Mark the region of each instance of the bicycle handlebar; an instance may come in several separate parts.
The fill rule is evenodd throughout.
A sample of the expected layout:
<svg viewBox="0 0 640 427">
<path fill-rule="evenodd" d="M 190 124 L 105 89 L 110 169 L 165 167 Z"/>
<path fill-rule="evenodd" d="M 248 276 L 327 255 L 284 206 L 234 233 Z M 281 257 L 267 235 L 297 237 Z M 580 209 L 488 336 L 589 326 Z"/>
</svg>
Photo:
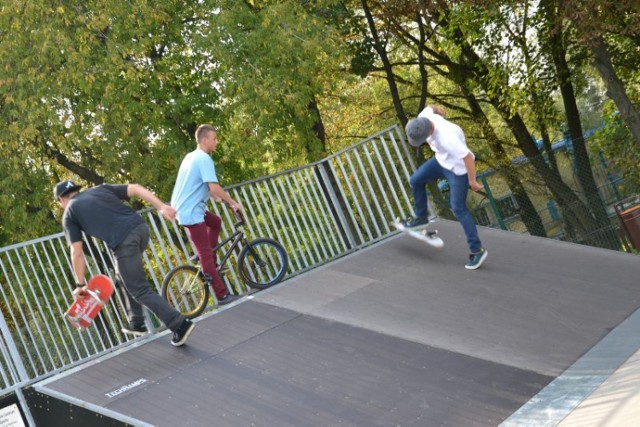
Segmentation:
<svg viewBox="0 0 640 427">
<path fill-rule="evenodd" d="M 243 216 L 241 212 L 239 210 L 237 211 L 233 211 L 233 213 L 237 221 L 235 224 L 235 227 L 238 227 L 244 225 L 245 221 Z"/>
</svg>

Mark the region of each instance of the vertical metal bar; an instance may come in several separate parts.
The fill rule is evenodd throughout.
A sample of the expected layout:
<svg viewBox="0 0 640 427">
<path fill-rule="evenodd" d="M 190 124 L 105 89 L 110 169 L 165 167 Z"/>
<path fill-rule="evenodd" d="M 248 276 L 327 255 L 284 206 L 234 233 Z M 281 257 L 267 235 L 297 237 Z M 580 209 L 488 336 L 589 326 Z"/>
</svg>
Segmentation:
<svg viewBox="0 0 640 427">
<path fill-rule="evenodd" d="M 340 244 L 345 247 L 343 235 L 340 232 L 333 216 L 327 204 L 327 200 L 320 187 L 317 174 L 312 170 L 308 168 L 305 171 L 305 189 L 310 194 L 309 199 L 314 201 L 315 205 L 315 210 L 318 212 L 319 220 L 323 229 L 327 230 L 326 237 L 328 244 L 330 251 L 330 257 L 334 257 L 340 249 Z M 339 241 L 336 236 L 340 239 Z"/>
<path fill-rule="evenodd" d="M 62 310 L 52 289 L 51 280 L 51 276 L 47 276 L 49 294 L 53 297 L 46 297 L 45 302 L 50 316 L 61 312 Z M 54 330 L 50 332 L 51 336 L 51 345 L 53 345 L 62 363 L 64 363 L 64 356 L 60 353 L 59 342 L 60 340 L 55 340 L 56 334 L 61 337 L 63 334 L 58 321 L 54 321 L 52 322 Z M 43 261 L 37 249 L 39 245 L 43 250 L 43 251 L 46 256 L 46 249 L 41 241 L 40 243 L 34 243 L 34 252 L 41 271 L 50 271 L 51 269 L 46 267 Z M 70 358 L 70 354 L 66 345 L 66 340 L 62 340 L 62 347 L 66 352 L 67 358 Z M 57 281 L 57 275 L 52 275 L 54 280 Z"/>
<path fill-rule="evenodd" d="M 405 215 L 405 211 L 398 196 L 398 186 L 402 192 L 405 183 L 402 183 L 396 173 L 394 176 L 397 180 L 395 182 L 392 180 L 388 169 L 393 169 L 394 172 L 396 167 L 387 167 L 376 144 L 375 143 L 372 147 L 375 153 L 375 157 L 380 165 L 380 169 L 383 173 L 387 187 L 385 192 L 385 197 L 387 197 L 387 193 L 391 194 L 399 215 Z M 396 215 L 394 209 L 390 207 L 391 211 L 391 220 L 395 219 Z M 391 159 L 391 165 L 394 165 L 393 159 Z M 385 140 L 381 140 L 381 143 L 384 144 Z M 375 159 L 371 159 L 372 163 Z M 405 204 L 409 202 L 405 200 Z"/>
<path fill-rule="evenodd" d="M 315 228 L 307 222 L 307 218 L 312 217 L 308 209 L 308 204 L 302 200 L 300 203 L 296 203 L 296 208 L 301 207 L 304 212 L 299 212 L 303 215 L 300 215 L 302 223 L 304 224 L 304 228 L 300 226 L 297 220 L 298 215 L 294 215 L 294 219 L 296 219 L 296 223 L 301 231 L 307 230 L 309 233 L 308 235 L 310 239 L 313 232 L 316 237 L 316 242 L 320 241 Z M 317 249 L 315 244 L 310 244 L 313 242 L 308 242 L 309 252 L 308 250 L 313 265 L 316 265 L 322 257 Z M 288 187 L 288 191 L 284 192 L 292 195 L 297 194 L 294 188 L 292 187 L 287 179 L 291 176 L 283 175 L 282 183 Z"/>
<path fill-rule="evenodd" d="M 488 198 L 493 211 L 497 219 L 501 229 L 508 230 L 508 229 L 503 220 L 502 216 L 496 203 L 490 187 L 485 176 L 483 176 L 480 178 L 483 184 Z"/>
<path fill-rule="evenodd" d="M 361 215 L 362 220 L 362 224 L 369 238 L 369 241 L 375 238 L 371 230 L 370 225 L 372 222 L 377 227 L 373 213 L 371 210 L 367 195 L 362 186 L 360 178 L 355 169 L 352 162 L 351 157 L 355 151 L 355 148 L 344 153 L 345 158 L 358 192 L 353 192 L 354 201 L 353 202 L 357 208 Z M 364 204 L 366 211 L 369 215 L 369 220 L 360 207 Z M 358 202 L 358 193 L 361 196 L 362 203 Z M 379 236 L 379 229 L 377 234 Z"/>
<path fill-rule="evenodd" d="M 369 200 L 365 200 L 365 203 L 372 217 L 372 221 L 374 224 L 377 235 L 378 238 L 383 234 L 380 229 L 378 222 L 379 222 L 378 218 L 382 219 L 386 218 L 378 201 L 379 198 L 372 186 L 369 177 L 370 174 L 375 174 L 376 170 L 372 170 L 369 174 L 363 164 L 361 158 L 360 153 L 357 149 L 355 152 L 355 158 L 364 178 L 365 183 L 370 195 Z M 378 216 L 375 215 L 376 212 L 372 212 L 370 207 L 371 205 L 375 206 Z M 367 153 L 367 145 L 361 145 L 362 149 Z M 387 223 L 383 221 L 386 227 Z"/>
<path fill-rule="evenodd" d="M 0 316 L 0 352 L 1 356 L 0 361 L 0 377 L 2 381 L 0 384 L 0 390 L 3 390 L 8 385 L 12 385 L 19 382 L 18 375 L 14 366 L 13 358 L 5 343 L 3 336 L 4 335 L 2 323 L 4 322 L 4 318 Z"/>
<path fill-rule="evenodd" d="M 63 266 L 58 253 L 67 254 L 67 248 L 63 238 L 59 238 L 55 240 L 59 248 L 57 251 L 54 247 L 54 252 L 58 261 L 59 267 L 59 271 L 63 272 L 66 271 L 70 271 L 69 257 L 64 256 L 64 262 L 65 260 L 67 265 Z M 80 341 L 84 350 L 84 352 L 88 354 L 89 350 L 83 337 L 81 337 Z M 81 352 L 76 345 L 76 340 L 71 338 L 73 343 L 76 348 L 76 357 L 80 359 Z M 71 327 L 67 324 L 67 329 L 71 337 L 73 337 L 73 331 Z M 55 242 L 51 241 L 52 247 Z"/>
<path fill-rule="evenodd" d="M 299 255 L 302 259 L 302 269 L 306 268 L 310 266 L 310 264 L 304 252 L 301 251 L 294 252 Z M 281 206 L 284 206 L 276 187 L 272 182 L 271 184 L 273 191 L 270 193 L 275 195 L 278 202 Z M 291 221 L 289 215 L 285 215 L 284 220 L 280 223 L 285 224 L 285 223 L 292 229 L 297 229 L 295 225 Z M 301 248 L 302 246 L 299 241 L 297 233 L 293 233 L 293 239 L 295 242 L 294 248 Z M 264 182 L 265 186 L 269 184 L 270 180 Z"/>
<path fill-rule="evenodd" d="M 405 174 L 404 181 L 400 176 L 397 169 L 394 167 L 392 170 L 401 190 L 404 197 L 409 206 L 412 206 L 411 198 L 409 198 L 405 190 L 405 184 L 403 183 L 409 182 L 410 174 L 406 167 L 406 164 L 403 162 L 401 162 L 402 169 Z M 387 145 L 384 140 L 382 140 L 383 144 L 382 146 L 384 151 L 387 158 L 392 158 L 390 153 Z M 399 154 L 397 144 L 392 145 L 395 149 L 396 154 Z M 401 157 L 398 159 L 401 160 Z M 413 209 L 410 210 L 413 211 Z"/>
<path fill-rule="evenodd" d="M 323 181 L 324 187 L 329 194 L 331 205 L 335 210 L 336 214 L 340 220 L 340 224 L 348 240 L 350 247 L 357 247 L 358 245 L 352 230 L 346 216 L 350 212 L 344 212 L 338 199 L 336 192 L 342 190 L 339 188 L 334 189 L 332 182 L 323 166 L 319 168 L 319 171 Z M 334 175 L 336 176 L 330 161 L 326 163 Z M 341 235 L 341 240 L 344 241 Z"/>
<path fill-rule="evenodd" d="M 52 298 L 56 306 L 55 312 L 61 315 L 65 312 L 65 308 L 60 305 L 59 300 L 60 299 L 55 296 L 63 294 L 63 290 L 62 283 L 58 274 L 53 274 L 54 281 L 55 279 L 56 289 L 51 286 Z M 42 242 L 44 255 L 46 256 L 49 265 L 52 271 L 55 271 L 56 269 L 55 263 L 46 247 L 45 242 Z M 73 355 L 70 350 L 68 340 L 63 339 L 63 344 L 66 351 L 68 359 L 72 361 Z M 69 332 L 69 328 L 67 323 L 66 329 L 62 330 L 56 322 L 61 337 L 65 336 Z M 51 244 L 51 239 L 47 242 Z"/>
<path fill-rule="evenodd" d="M 29 322 L 24 312 L 23 307 L 28 307 L 28 299 L 24 291 L 25 286 L 21 283 L 19 283 L 19 287 L 22 291 L 23 300 L 25 301 L 25 305 L 20 307 L 19 311 L 22 318 L 22 322 L 15 322 L 17 328 L 20 324 L 28 326 Z M 37 346 L 33 346 L 34 352 L 28 351 L 26 353 L 30 361 L 30 365 L 33 369 L 37 369 L 38 364 L 32 359 L 31 355 L 35 353 L 39 362 L 43 359 Z M 15 266 L 10 256 L 10 253 L 7 253 L 7 258 L 13 272 L 13 276 L 19 281 L 19 276 Z M 26 330 L 31 343 L 35 343 L 35 338 L 30 327 L 27 327 Z M 19 334 L 20 337 L 25 350 L 26 349 L 30 348 L 22 337 L 22 334 Z M 13 287 L 9 282 L 9 287 L 14 295 L 14 301 L 19 301 L 14 292 Z"/>
<path fill-rule="evenodd" d="M 393 145 L 397 151 L 399 147 L 403 147 L 402 148 L 405 154 L 405 158 L 409 161 L 409 163 L 411 170 L 415 170 L 417 165 L 414 161 L 414 158 L 409 149 L 409 144 L 404 139 L 404 137 L 398 125 L 395 125 L 391 131 L 387 132 L 389 136 L 393 143 Z M 394 130 L 396 132 L 401 142 L 398 143 L 393 133 Z M 403 156 L 399 155 L 400 159 Z"/>
<path fill-rule="evenodd" d="M 168 272 L 164 267 L 165 263 L 156 250 L 154 243 L 156 241 L 164 257 L 164 260 L 169 260 L 170 258 L 169 254 L 166 249 L 162 236 L 153 217 L 153 213 L 158 211 L 153 210 L 147 212 L 147 223 L 151 225 L 151 229 L 155 237 L 149 245 L 154 256 L 160 277 L 156 277 L 155 271 L 149 263 L 148 268 L 149 271 L 156 284 L 157 291 L 161 291 L 159 286 L 157 286 L 162 284 L 162 279 Z M 163 224 L 164 220 L 161 214 L 158 214 L 159 221 Z"/>
<path fill-rule="evenodd" d="M 352 202 L 347 204 L 349 211 L 352 220 L 361 243 L 366 241 L 362 235 L 361 228 L 355 218 L 351 209 L 353 207 L 356 209 L 362 220 L 366 223 L 362 210 L 357 202 L 357 198 L 355 192 L 352 187 L 349 179 L 342 162 L 339 158 L 335 159 L 339 167 L 341 172 L 344 179 L 345 184 L 353 198 Z M 366 231 L 368 232 L 368 227 Z"/>
<path fill-rule="evenodd" d="M 15 390 L 16 395 L 21 406 L 21 408 L 27 420 L 27 425 L 30 426 L 35 426 L 36 424 L 31 414 L 29 406 L 27 403 L 23 393 L 21 389 L 19 388 Z"/>
<path fill-rule="evenodd" d="M 55 258 L 58 267 L 57 270 L 60 271 L 64 271 L 60 258 L 59 253 L 55 248 L 54 243 L 54 239 L 48 241 Z M 70 360 L 74 360 L 80 353 L 80 350 L 77 345 L 75 340 L 70 339 L 64 341 L 70 341 L 73 347 L 74 353 L 70 356 Z M 58 275 L 56 275 L 56 279 L 58 282 L 58 289 L 61 295 L 64 291 L 63 284 Z M 65 325 L 65 336 L 70 337 L 71 333 L 71 327 L 68 322 L 63 322 Z M 65 309 L 61 309 L 60 314 L 64 313 Z M 60 242 L 59 238 L 57 242 Z"/>
<path fill-rule="evenodd" d="M 263 211 L 262 207 L 273 206 L 264 198 L 263 191 L 259 191 L 258 193 L 261 203 L 255 203 L 261 215 L 267 220 L 270 220 L 273 228 L 276 232 L 278 236 L 284 236 L 285 240 L 279 237 L 279 240 L 289 248 L 293 248 L 288 251 L 293 270 L 299 270 L 301 265 L 299 257 L 299 254 L 292 250 L 298 245 L 292 241 L 288 233 L 282 234 L 283 227 L 278 227 L 275 222 L 276 218 L 280 224 L 284 224 L 282 219 L 278 210 L 274 209 L 268 214 Z M 261 186 L 269 191 L 266 185 L 266 180 L 256 183 L 256 187 Z M 293 266 L 297 263 L 297 267 Z"/>
<path fill-rule="evenodd" d="M 377 168 L 374 164 L 370 151 L 366 150 L 365 152 L 367 161 L 372 171 L 375 181 L 377 185 L 378 191 L 371 190 L 376 194 L 380 194 L 384 200 L 384 204 L 388 212 L 389 216 L 385 215 L 384 211 L 380 209 L 380 214 L 383 220 L 385 234 L 390 231 L 389 222 L 394 216 L 392 207 L 388 197 L 388 192 L 395 192 L 394 187 L 385 188 L 380 179 L 380 172 L 386 175 L 386 169 L 383 167 Z M 372 149 L 376 146 L 374 139 L 372 146 Z"/>
<path fill-rule="evenodd" d="M 331 208 L 329 205 L 330 201 L 322 190 L 323 184 L 319 183 L 322 176 L 318 177 L 318 174 L 313 170 L 307 168 L 307 175 L 311 186 L 313 190 L 311 192 L 316 201 L 317 205 L 321 207 L 320 211 L 324 212 L 325 222 L 327 230 L 334 230 L 334 232 L 329 233 L 332 240 L 334 250 L 331 255 L 336 256 L 336 251 L 340 251 L 340 245 L 342 246 L 342 250 L 347 250 L 347 245 L 344 239 L 344 234 L 341 233 L 335 217 L 331 212 Z M 314 182 L 316 186 L 312 186 Z"/>
<path fill-rule="evenodd" d="M 29 376 L 23 362 L 23 359 L 10 332 L 9 328 L 4 317 L 5 316 L 0 316 L 0 337 L 6 345 L 10 357 L 6 359 L 7 363 L 11 369 L 12 373 L 17 370 L 18 380 L 24 381 L 28 380 Z M 12 375 L 13 383 L 17 382 L 15 376 Z"/>
<path fill-rule="evenodd" d="M 305 201 L 305 208 L 310 219 L 312 217 L 313 230 L 323 255 L 322 259 L 328 259 L 330 256 L 327 251 L 324 237 L 319 235 L 318 228 L 323 228 L 322 219 L 323 216 L 320 207 L 313 205 L 314 200 L 309 193 L 308 189 L 308 185 L 305 181 L 304 176 L 294 175 L 293 178 L 297 188 L 302 190 Z M 303 169 L 302 173 L 309 169 Z"/>
</svg>

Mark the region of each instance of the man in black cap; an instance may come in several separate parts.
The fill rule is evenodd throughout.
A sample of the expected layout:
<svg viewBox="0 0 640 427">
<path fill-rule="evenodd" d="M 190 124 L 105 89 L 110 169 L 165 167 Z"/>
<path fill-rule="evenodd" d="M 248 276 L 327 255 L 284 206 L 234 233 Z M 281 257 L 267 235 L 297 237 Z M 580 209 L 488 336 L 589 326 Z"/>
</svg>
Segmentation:
<svg viewBox="0 0 640 427">
<path fill-rule="evenodd" d="M 54 196 L 64 209 L 62 223 L 66 237 L 71 249 L 71 261 L 79 290 L 74 291 L 74 295 L 82 293 L 86 285 L 85 276 L 86 267 L 83 246 L 83 233 L 103 240 L 113 252 L 117 271 L 129 296 L 130 324 L 122 331 L 135 334 L 147 333 L 141 304 L 150 309 L 173 333 L 172 345 L 179 346 L 184 344 L 194 329 L 195 325 L 170 306 L 158 293 L 154 292 L 146 277 L 143 264 L 143 254 L 149 243 L 149 229 L 141 216 L 131 208 L 123 203 L 131 197 L 141 198 L 155 207 L 170 221 L 174 221 L 176 213 L 175 209 L 164 203 L 149 190 L 138 184 L 98 185 L 79 193 L 81 187 L 70 181 L 62 181 L 54 186 Z"/>
</svg>

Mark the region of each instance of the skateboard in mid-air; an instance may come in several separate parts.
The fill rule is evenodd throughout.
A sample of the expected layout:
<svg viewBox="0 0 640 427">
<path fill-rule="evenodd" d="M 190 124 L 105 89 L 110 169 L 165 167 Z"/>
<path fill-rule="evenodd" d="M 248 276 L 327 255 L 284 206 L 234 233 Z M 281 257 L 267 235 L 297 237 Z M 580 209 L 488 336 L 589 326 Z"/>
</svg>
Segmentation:
<svg viewBox="0 0 640 427">
<path fill-rule="evenodd" d="M 102 308 L 108 301 L 114 291 L 114 287 L 112 281 L 108 276 L 100 274 L 92 277 L 88 282 L 83 294 L 78 297 L 64 314 L 64 316 L 73 327 L 79 330 L 83 330 L 89 327 Z"/>
<path fill-rule="evenodd" d="M 420 230 L 416 230 L 408 229 L 404 226 L 400 220 L 400 218 L 396 218 L 391 224 L 397 229 L 407 234 L 416 239 L 423 241 L 436 248 L 442 248 L 444 244 L 443 240 L 437 235 L 439 231 L 435 230 L 431 231 L 426 229 L 426 227 Z"/>
</svg>

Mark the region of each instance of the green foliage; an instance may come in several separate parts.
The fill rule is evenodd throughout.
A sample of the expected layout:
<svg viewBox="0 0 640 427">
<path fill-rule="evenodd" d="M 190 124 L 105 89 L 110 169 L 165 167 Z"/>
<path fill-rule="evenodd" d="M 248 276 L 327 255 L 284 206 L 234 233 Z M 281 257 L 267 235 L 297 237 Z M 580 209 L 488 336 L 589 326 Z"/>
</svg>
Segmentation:
<svg viewBox="0 0 640 427">
<path fill-rule="evenodd" d="M 588 31 L 604 35 L 631 100 L 638 100 L 637 9 L 633 0 L 603 3 L 589 0 L 590 8 L 574 7 L 580 2 L 490 2 L 475 0 L 456 2 L 395 2 L 262 0 L 258 1 L 208 0 L 68 1 L 54 4 L 6 0 L 0 12 L 0 146 L 6 155 L 0 160 L 1 201 L 0 246 L 59 230 L 59 208 L 51 199 L 51 187 L 57 180 L 71 178 L 89 186 L 103 182 L 140 182 L 168 200 L 181 157 L 194 148 L 193 132 L 198 124 L 206 122 L 218 126 L 221 144 L 214 156 L 222 184 L 228 185 L 314 161 L 418 113 L 424 102 L 445 104 L 451 119 L 462 125 L 479 160 L 495 158 L 486 131 L 488 125 L 509 157 L 521 154 L 499 108 L 521 116 L 532 136 L 546 128 L 552 139 L 559 137 L 564 116 L 551 55 L 550 37 L 560 27 L 571 74 L 570 80 L 592 123 L 599 123 L 601 86 L 595 84 L 589 64 Z M 370 10 L 380 45 L 376 46 L 364 10 Z M 468 106 L 468 96 L 473 96 L 481 105 L 480 115 Z M 593 21 L 585 10 L 597 9 L 602 19 Z M 544 13 L 546 5 L 557 13 L 557 22 Z M 384 64 L 375 48 L 386 51 L 388 62 Z M 490 123 L 478 120 L 483 114 Z"/>
<path fill-rule="evenodd" d="M 327 152 L 312 127 L 321 119 L 310 106 L 335 84 L 333 77 L 341 59 L 339 40 L 336 33 L 326 26 L 317 9 L 307 9 L 297 1 L 261 2 L 260 7 L 251 7 L 244 2 L 219 1 L 219 15 L 201 41 L 209 43 L 213 40 L 222 40 L 215 52 L 223 74 L 224 88 L 229 116 L 222 137 L 227 143 L 226 157 L 240 158 L 238 166 L 253 177 L 321 158 Z"/>
<path fill-rule="evenodd" d="M 621 185 L 622 197 L 640 194 L 640 151 L 635 143 L 628 130 L 620 118 L 619 114 L 611 101 L 608 101 L 606 107 L 605 126 L 595 134 L 593 138 L 594 148 L 599 149 L 608 161 L 609 172 L 615 176 L 620 176 L 621 180 Z"/>
<path fill-rule="evenodd" d="M 0 147 L 9 155 L 0 165 L 6 191 L 1 196 L 7 207 L 3 212 L 0 246 L 41 235 L 43 231 L 60 229 L 53 218 L 61 213 L 50 197 L 53 183 L 69 177 L 87 186 L 107 182 L 138 182 L 154 190 L 162 199 L 169 199 L 181 157 L 196 146 L 192 135 L 198 124 L 207 122 L 219 127 L 222 144 L 215 158 L 225 185 L 317 159 L 325 150 L 314 128 L 321 118 L 310 106 L 332 83 L 331 72 L 340 49 L 321 19 L 295 1 L 265 2 L 259 7 L 243 2 L 174 0 L 119 2 L 71 1 L 58 5 L 10 0 L 0 10 L 0 47 L 0 140 Z"/>
</svg>

